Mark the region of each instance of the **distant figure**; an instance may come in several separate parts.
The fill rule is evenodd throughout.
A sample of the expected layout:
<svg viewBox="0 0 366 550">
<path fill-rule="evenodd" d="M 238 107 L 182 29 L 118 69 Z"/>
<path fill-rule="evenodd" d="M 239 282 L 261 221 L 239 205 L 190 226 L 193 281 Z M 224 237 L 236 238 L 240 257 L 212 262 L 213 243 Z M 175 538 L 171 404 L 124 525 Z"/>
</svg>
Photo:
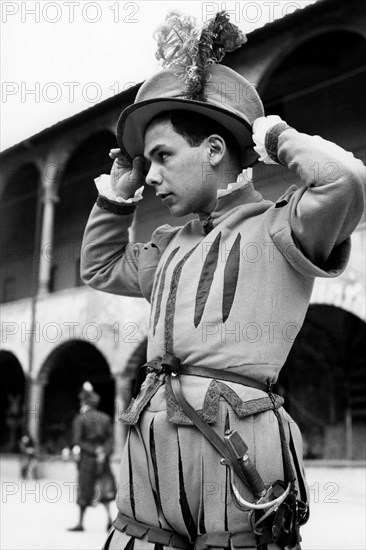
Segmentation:
<svg viewBox="0 0 366 550">
<path fill-rule="evenodd" d="M 21 453 L 21 475 L 22 479 L 37 479 L 37 464 L 36 449 L 33 441 L 29 434 L 24 434 L 21 438 L 19 446 Z"/>
<path fill-rule="evenodd" d="M 111 527 L 110 502 L 116 498 L 116 484 L 110 468 L 109 459 L 113 449 L 113 435 L 111 418 L 106 414 L 97 409 L 101 397 L 93 391 L 93 387 L 89 382 L 85 382 L 79 395 L 80 401 L 80 412 L 73 421 L 72 440 L 72 454 L 78 466 L 78 495 L 77 502 L 80 510 L 79 523 L 68 531 L 84 531 L 83 521 L 86 508 L 98 502 L 103 504 L 107 512 L 107 530 Z"/>
</svg>

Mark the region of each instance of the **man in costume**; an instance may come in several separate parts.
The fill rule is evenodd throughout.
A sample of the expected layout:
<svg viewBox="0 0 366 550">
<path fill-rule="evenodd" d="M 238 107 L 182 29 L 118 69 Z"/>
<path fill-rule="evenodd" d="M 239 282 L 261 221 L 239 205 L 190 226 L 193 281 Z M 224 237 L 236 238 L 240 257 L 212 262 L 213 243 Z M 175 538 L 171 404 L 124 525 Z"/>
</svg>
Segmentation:
<svg viewBox="0 0 366 550">
<path fill-rule="evenodd" d="M 118 500 L 119 513 L 105 546 L 111 550 L 182 548 L 193 550 L 299 548 L 298 526 L 307 519 L 307 493 L 302 464 L 301 438 L 298 428 L 282 407 L 283 400 L 271 392 L 293 342 L 288 327 L 301 327 L 306 313 L 315 276 L 334 277 L 344 270 L 350 252 L 350 236 L 363 212 L 364 165 L 335 144 L 297 132 L 277 117 L 264 117 L 263 105 L 253 85 L 232 70 L 218 64 L 224 53 L 245 42 L 241 34 L 222 13 L 197 33 L 190 17 L 183 20 L 172 14 L 158 34 L 159 54 L 166 68 L 143 83 L 134 104 L 123 111 L 117 126 L 118 149 L 110 151 L 115 160 L 110 177 L 104 175 L 96 182 L 100 193 L 87 224 L 83 245 L 82 275 L 85 282 L 96 289 L 126 296 L 142 296 L 151 302 L 146 380 L 120 420 L 131 425 L 122 460 Z M 198 218 L 181 227 L 160 226 L 147 244 L 129 242 L 128 233 L 144 182 L 155 187 L 156 194 L 176 217 L 196 212 Z M 280 163 L 296 172 L 302 184 L 274 203 L 264 200 L 247 178 L 241 176 L 242 170 L 258 161 Z M 329 177 L 329 166 L 337 166 L 333 177 Z"/>
<path fill-rule="evenodd" d="M 109 459 L 113 449 L 113 430 L 110 417 L 98 409 L 100 397 L 94 390 L 90 382 L 85 382 L 79 395 L 80 403 L 80 413 L 74 418 L 72 429 L 72 454 L 77 464 L 78 470 L 78 488 L 77 501 L 79 508 L 79 520 L 76 526 L 68 531 L 84 531 L 84 517 L 86 508 L 99 501 L 104 505 L 107 513 L 107 531 L 111 526 L 110 502 L 114 500 L 116 495 L 116 490 L 114 478 L 110 468 Z"/>
</svg>

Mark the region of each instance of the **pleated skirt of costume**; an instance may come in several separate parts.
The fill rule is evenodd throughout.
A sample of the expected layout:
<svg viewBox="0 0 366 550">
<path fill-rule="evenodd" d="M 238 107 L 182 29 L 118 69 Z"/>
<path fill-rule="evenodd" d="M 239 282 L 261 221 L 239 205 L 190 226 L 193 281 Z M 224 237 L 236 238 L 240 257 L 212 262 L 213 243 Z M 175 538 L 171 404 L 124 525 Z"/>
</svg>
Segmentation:
<svg viewBox="0 0 366 550">
<path fill-rule="evenodd" d="M 105 546 L 109 550 L 159 550 L 185 547 L 179 541 L 175 544 L 174 537 L 169 537 L 169 533 L 177 533 L 189 542 L 186 548 L 198 550 L 211 549 L 217 550 L 230 548 L 234 550 L 258 548 L 249 524 L 249 513 L 238 510 L 231 498 L 227 468 L 220 463 L 220 456 L 213 446 L 205 439 L 195 426 L 168 423 L 166 411 L 150 411 L 145 408 L 138 423 L 131 427 L 123 454 L 117 500 L 119 511 L 118 528 L 111 533 Z M 272 410 L 240 419 L 225 399 L 220 398 L 218 420 L 212 426 L 220 436 L 224 436 L 225 420 L 229 414 L 230 427 L 237 430 L 248 446 L 250 455 L 266 486 L 279 479 L 284 480 L 281 444 L 277 420 Z M 282 407 L 280 411 L 283 418 L 286 436 L 292 457 L 297 456 L 293 462 L 301 494 L 305 491 L 302 461 L 302 442 L 298 427 Z M 241 484 L 243 498 L 253 502 L 253 495 Z M 279 547 L 271 543 L 266 549 L 274 550 Z M 168 535 L 162 537 L 162 528 Z"/>
</svg>

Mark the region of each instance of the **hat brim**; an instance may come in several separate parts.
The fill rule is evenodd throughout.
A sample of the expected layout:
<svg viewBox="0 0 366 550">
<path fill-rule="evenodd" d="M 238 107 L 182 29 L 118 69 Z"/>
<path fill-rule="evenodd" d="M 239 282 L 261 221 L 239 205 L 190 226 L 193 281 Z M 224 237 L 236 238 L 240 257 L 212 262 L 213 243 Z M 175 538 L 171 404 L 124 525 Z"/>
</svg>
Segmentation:
<svg viewBox="0 0 366 550">
<path fill-rule="evenodd" d="M 123 154 L 131 160 L 136 156 L 144 154 L 144 137 L 146 129 L 150 122 L 159 114 L 167 111 L 178 110 L 185 110 L 198 113 L 205 115 L 221 124 L 227 130 L 231 133 L 236 140 L 240 150 L 242 166 L 247 167 L 256 163 L 258 159 L 258 154 L 253 150 L 254 143 L 252 137 L 252 128 L 250 124 L 240 116 L 227 110 L 214 105 L 199 101 L 183 99 L 156 98 L 143 101 L 133 104 L 125 109 L 120 116 L 117 125 L 117 142 Z"/>
</svg>

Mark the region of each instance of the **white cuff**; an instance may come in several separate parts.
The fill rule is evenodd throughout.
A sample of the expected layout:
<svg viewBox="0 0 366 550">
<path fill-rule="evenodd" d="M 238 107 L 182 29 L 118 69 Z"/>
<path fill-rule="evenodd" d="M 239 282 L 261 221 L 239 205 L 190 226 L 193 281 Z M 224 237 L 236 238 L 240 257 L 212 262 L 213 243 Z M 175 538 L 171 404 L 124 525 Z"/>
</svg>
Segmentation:
<svg viewBox="0 0 366 550">
<path fill-rule="evenodd" d="M 253 140 L 256 145 L 254 149 L 260 157 L 258 161 L 268 164 L 278 164 L 274 160 L 270 158 L 265 147 L 265 141 L 266 133 L 274 126 L 279 123 L 285 122 L 277 115 L 270 115 L 257 118 L 253 124 Z"/>
<path fill-rule="evenodd" d="M 136 190 L 134 196 L 130 198 L 125 199 L 116 195 L 111 185 L 111 181 L 110 175 L 103 174 L 94 180 L 96 186 L 99 194 L 103 196 L 109 200 L 120 203 L 128 203 L 126 204 L 136 203 L 143 198 L 143 192 L 144 186 L 142 186 Z"/>
</svg>

